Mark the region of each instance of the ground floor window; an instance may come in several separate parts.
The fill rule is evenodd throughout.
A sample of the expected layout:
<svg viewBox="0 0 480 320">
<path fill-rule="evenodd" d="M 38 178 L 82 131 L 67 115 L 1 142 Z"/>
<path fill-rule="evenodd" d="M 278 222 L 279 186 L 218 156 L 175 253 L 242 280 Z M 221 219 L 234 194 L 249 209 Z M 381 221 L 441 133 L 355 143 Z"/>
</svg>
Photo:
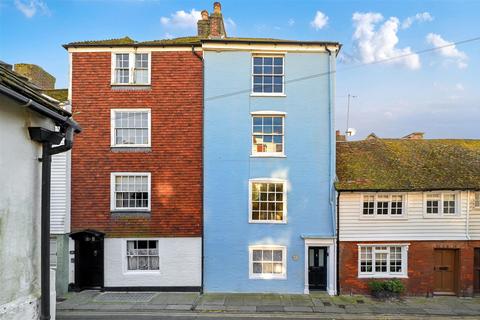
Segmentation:
<svg viewBox="0 0 480 320">
<path fill-rule="evenodd" d="M 127 240 L 127 271 L 140 271 L 155 270 L 159 270 L 159 259 L 158 240 Z"/>
<path fill-rule="evenodd" d="M 358 267 L 359 271 L 358 273 L 360 277 L 401 277 L 407 275 L 407 245 L 359 245 L 358 250 Z"/>
<path fill-rule="evenodd" d="M 50 267 L 52 268 L 56 268 L 57 266 L 57 243 L 56 238 L 52 237 L 51 239 L 50 237 Z"/>
<path fill-rule="evenodd" d="M 251 279 L 286 279 L 286 247 L 280 246 L 249 246 L 250 276 Z"/>
</svg>

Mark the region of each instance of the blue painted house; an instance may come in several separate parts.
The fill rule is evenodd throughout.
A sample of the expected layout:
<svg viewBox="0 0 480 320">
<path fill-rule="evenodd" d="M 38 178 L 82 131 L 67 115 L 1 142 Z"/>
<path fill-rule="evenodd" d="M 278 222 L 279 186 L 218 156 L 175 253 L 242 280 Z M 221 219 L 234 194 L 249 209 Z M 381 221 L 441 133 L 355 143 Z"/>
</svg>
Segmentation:
<svg viewBox="0 0 480 320">
<path fill-rule="evenodd" d="M 335 167 L 334 99 L 335 81 L 335 61 L 340 45 L 333 42 L 286 41 L 282 40 L 229 38 L 224 31 L 203 41 L 205 106 L 204 117 L 204 291 L 209 292 L 254 292 L 307 293 L 312 290 L 324 290 L 331 294 L 335 293 L 336 266 L 335 225 L 335 193 L 333 187 Z M 221 17 L 221 12 L 214 12 L 212 16 Z"/>
</svg>

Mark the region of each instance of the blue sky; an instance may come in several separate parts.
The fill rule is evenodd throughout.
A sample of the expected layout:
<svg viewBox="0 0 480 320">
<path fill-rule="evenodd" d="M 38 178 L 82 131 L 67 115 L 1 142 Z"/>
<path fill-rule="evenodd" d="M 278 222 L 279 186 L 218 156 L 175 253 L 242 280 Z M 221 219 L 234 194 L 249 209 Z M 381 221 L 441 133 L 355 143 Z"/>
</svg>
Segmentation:
<svg viewBox="0 0 480 320">
<path fill-rule="evenodd" d="M 399 137 L 414 131 L 424 131 L 427 138 L 480 138 L 480 87 L 478 79 L 480 68 L 480 41 L 445 48 L 419 55 L 417 51 L 480 36 L 478 20 L 480 1 L 278 1 L 224 1 L 222 7 L 228 34 L 232 36 L 267 37 L 306 40 L 330 40 L 342 42 L 343 46 L 338 65 L 337 84 L 336 127 L 345 131 L 347 94 L 359 96 L 351 102 L 350 126 L 357 129 L 356 139 L 364 138 L 371 131 L 382 137 Z M 68 79 L 68 60 L 66 51 L 60 45 L 73 41 L 111 38 L 129 36 L 136 40 L 147 40 L 195 34 L 195 20 L 202 9 L 212 10 L 213 1 L 95 0 L 0 0 L 0 59 L 12 63 L 26 62 L 40 65 L 57 78 L 57 87 L 66 87 Z M 376 62 L 407 54 L 407 58 L 391 60 L 388 64 Z M 352 69 L 353 65 L 374 64 Z"/>
</svg>

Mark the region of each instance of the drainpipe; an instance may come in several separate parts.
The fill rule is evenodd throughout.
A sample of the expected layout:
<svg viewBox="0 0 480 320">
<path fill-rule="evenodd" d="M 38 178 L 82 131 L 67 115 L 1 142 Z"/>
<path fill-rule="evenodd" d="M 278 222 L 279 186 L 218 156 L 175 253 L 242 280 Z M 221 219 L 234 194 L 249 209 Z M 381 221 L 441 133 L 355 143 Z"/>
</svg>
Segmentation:
<svg viewBox="0 0 480 320">
<path fill-rule="evenodd" d="M 470 191 L 467 191 L 467 200 L 466 217 L 466 239 L 469 240 L 470 240 L 469 228 L 469 224 L 470 208 Z"/>
<path fill-rule="evenodd" d="M 332 83 L 332 74 L 336 72 L 332 67 L 335 68 L 331 60 L 336 58 L 332 54 L 332 50 L 325 46 L 325 50 L 329 53 L 328 74 L 329 96 L 329 106 L 330 104 L 329 112 L 330 128 L 329 132 L 330 150 L 331 157 L 330 162 L 330 172 L 329 176 L 330 186 L 330 207 L 332 211 L 332 216 L 336 223 L 336 293 L 338 296 L 339 294 L 339 231 L 338 202 L 340 193 L 337 194 L 337 215 L 336 220 L 334 211 L 335 205 L 334 201 L 335 197 L 334 193 L 335 191 L 333 183 L 334 183 L 335 172 L 336 152 L 336 138 L 334 134 L 334 126 L 333 128 L 334 120 L 334 86 Z"/>
<path fill-rule="evenodd" d="M 201 284 L 200 293 L 203 294 L 204 292 L 204 263 L 205 259 L 204 250 L 204 214 L 203 201 L 204 193 L 203 195 L 204 185 L 204 171 L 203 167 L 204 155 L 204 143 L 203 139 L 204 135 L 204 130 L 205 108 L 204 98 L 205 92 L 205 84 L 204 86 L 205 81 L 204 58 L 195 51 L 195 46 L 192 45 L 192 53 L 201 61 L 202 65 L 202 143 L 201 141 L 202 149 L 201 147 L 202 153 L 201 157 L 202 159 L 202 186 L 201 190 L 202 194 L 201 227 L 202 225 L 201 236 Z"/>
<path fill-rule="evenodd" d="M 28 108 L 53 120 L 60 128 L 59 132 L 52 131 L 41 127 L 30 127 L 28 128 L 31 139 L 42 144 L 42 158 L 38 160 L 42 162 L 41 218 L 41 293 L 40 320 L 51 320 L 50 311 L 50 196 L 51 174 L 51 156 L 58 153 L 66 152 L 72 148 L 74 133 L 81 133 L 81 127 L 72 119 L 68 116 L 64 116 L 39 103 L 28 98 L 7 87 L 0 85 L 0 91 L 16 101 L 23 103 L 24 107 Z M 64 139 L 64 145 L 52 147 L 53 144 L 60 144 Z"/>
<path fill-rule="evenodd" d="M 336 241 L 336 270 L 337 268 L 336 277 L 336 290 L 337 296 L 340 295 L 340 278 L 339 276 L 340 272 L 339 267 L 340 269 L 340 246 L 339 248 L 340 243 L 339 239 L 340 233 L 339 235 L 340 227 L 340 205 L 339 207 L 340 201 L 340 196 L 341 192 L 339 190 L 337 194 L 336 213 L 337 213 L 336 218 L 336 225 L 337 223 L 336 232 L 336 236 L 337 234 Z"/>
</svg>

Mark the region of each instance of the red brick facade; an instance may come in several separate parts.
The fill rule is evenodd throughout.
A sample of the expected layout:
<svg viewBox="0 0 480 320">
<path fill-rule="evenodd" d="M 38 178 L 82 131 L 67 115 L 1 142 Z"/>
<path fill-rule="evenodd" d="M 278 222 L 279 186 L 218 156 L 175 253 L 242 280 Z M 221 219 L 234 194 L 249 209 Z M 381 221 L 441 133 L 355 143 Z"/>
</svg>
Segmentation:
<svg viewBox="0 0 480 320">
<path fill-rule="evenodd" d="M 458 295 L 463 296 L 472 296 L 474 287 L 474 248 L 480 248 L 480 240 L 478 241 L 395 241 L 394 243 L 402 243 L 409 244 L 408 255 L 408 278 L 400 280 L 405 284 L 408 295 L 431 295 L 434 290 L 434 249 L 456 249 L 458 253 L 458 259 L 459 265 L 457 270 L 458 290 Z M 368 282 L 374 279 L 358 278 L 358 244 L 371 244 L 376 242 L 350 242 L 342 241 L 340 244 L 340 267 L 339 271 L 340 279 L 340 292 L 343 294 L 369 294 Z M 377 242 L 380 243 L 388 243 L 388 241 Z"/>
<path fill-rule="evenodd" d="M 159 51 L 151 53 L 151 86 L 138 90 L 120 90 L 111 88 L 111 52 L 73 52 L 72 57 L 72 103 L 75 119 L 81 124 L 83 131 L 76 139 L 72 154 L 72 201 L 71 216 L 72 232 L 89 228 L 105 232 L 107 237 L 189 236 L 196 237 L 201 236 L 202 196 L 202 123 L 203 111 L 202 64 L 198 57 L 189 51 Z M 151 172 L 151 214 L 149 218 L 133 217 L 113 218 L 110 212 L 110 172 Z M 152 141 L 150 150 L 139 152 L 112 152 L 110 145 L 111 130 L 110 113 L 112 108 L 151 108 Z"/>
</svg>

